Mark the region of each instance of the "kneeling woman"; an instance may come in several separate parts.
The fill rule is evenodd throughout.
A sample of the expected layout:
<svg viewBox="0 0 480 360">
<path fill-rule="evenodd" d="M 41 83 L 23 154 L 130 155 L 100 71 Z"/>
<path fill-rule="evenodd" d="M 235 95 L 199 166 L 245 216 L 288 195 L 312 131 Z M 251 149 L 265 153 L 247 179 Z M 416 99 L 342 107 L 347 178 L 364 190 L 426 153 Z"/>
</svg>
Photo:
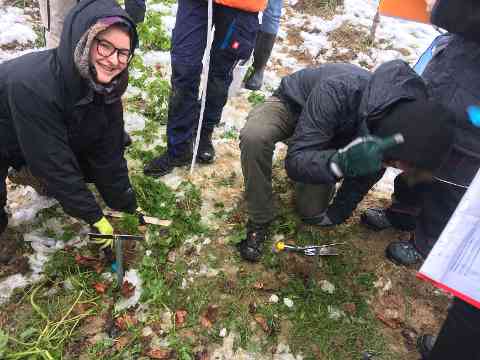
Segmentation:
<svg viewBox="0 0 480 360">
<path fill-rule="evenodd" d="M 123 9 L 113 0 L 84 0 L 72 9 L 66 19 L 59 48 L 31 53 L 0 64 L 0 234 L 5 230 L 8 220 L 4 207 L 6 203 L 6 188 L 5 181 L 9 167 L 19 168 L 26 165 L 34 176 L 44 184 L 49 195 L 57 199 L 67 214 L 81 219 L 94 226 L 103 234 L 112 233 L 113 229 L 86 185 L 86 181 L 94 183 L 108 206 L 114 209 L 127 212 L 134 212 L 136 208 L 136 197 L 129 180 L 127 165 L 124 156 L 124 127 L 121 97 L 127 87 L 128 79 L 127 69 L 137 42 L 137 36 L 134 23 Z"/>
</svg>

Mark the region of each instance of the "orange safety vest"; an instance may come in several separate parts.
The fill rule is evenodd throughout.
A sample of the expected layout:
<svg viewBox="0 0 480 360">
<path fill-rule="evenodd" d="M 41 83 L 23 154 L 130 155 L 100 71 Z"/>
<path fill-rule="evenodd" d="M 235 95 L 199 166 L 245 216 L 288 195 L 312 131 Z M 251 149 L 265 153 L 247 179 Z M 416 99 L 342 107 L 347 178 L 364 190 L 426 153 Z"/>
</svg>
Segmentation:
<svg viewBox="0 0 480 360">
<path fill-rule="evenodd" d="M 267 0 L 214 0 L 214 2 L 222 5 L 242 10 L 250 12 L 257 12 L 262 11 L 266 8 L 267 2 Z"/>
</svg>

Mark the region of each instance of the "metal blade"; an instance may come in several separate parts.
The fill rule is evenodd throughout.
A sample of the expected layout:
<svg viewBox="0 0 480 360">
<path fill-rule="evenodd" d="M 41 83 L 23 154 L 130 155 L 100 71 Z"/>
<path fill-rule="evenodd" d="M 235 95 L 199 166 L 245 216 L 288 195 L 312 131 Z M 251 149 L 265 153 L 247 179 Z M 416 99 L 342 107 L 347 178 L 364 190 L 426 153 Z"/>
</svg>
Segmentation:
<svg viewBox="0 0 480 360">
<path fill-rule="evenodd" d="M 118 234 L 108 235 L 96 233 L 87 233 L 90 238 L 104 239 L 127 240 L 142 241 L 145 239 L 144 236 L 138 235 L 124 235 Z"/>
</svg>

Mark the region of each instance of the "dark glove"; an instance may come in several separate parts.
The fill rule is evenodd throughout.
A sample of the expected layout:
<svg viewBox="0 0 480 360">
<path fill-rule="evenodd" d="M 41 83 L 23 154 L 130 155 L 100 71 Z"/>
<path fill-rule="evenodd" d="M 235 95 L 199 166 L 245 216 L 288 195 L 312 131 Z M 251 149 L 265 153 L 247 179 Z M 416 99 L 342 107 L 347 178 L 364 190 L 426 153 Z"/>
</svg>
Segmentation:
<svg viewBox="0 0 480 360">
<path fill-rule="evenodd" d="M 125 9 L 126 11 L 130 16 L 136 24 L 137 24 L 144 21 L 145 14 L 146 10 L 146 5 L 145 0 L 125 0 Z"/>
<path fill-rule="evenodd" d="M 384 139 L 373 136 L 369 136 L 357 138 L 345 147 L 336 152 L 330 159 L 330 168 L 337 178 L 345 178 L 365 176 L 379 172 L 382 167 L 383 153 L 385 150 L 404 142 L 402 134 L 397 134 Z"/>
</svg>

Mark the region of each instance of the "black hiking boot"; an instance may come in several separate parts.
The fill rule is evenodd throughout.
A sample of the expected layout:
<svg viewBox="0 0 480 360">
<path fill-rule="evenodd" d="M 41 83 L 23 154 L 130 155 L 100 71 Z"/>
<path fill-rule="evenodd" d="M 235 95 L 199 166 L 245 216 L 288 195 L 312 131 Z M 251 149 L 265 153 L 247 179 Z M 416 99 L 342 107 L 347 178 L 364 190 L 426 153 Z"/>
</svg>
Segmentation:
<svg viewBox="0 0 480 360">
<path fill-rule="evenodd" d="M 190 151 L 189 151 L 178 157 L 173 157 L 167 152 L 149 162 L 144 168 L 144 174 L 148 176 L 157 177 L 161 177 L 171 172 L 175 167 L 179 167 L 191 164 L 192 155 Z"/>
<path fill-rule="evenodd" d="M 258 31 L 254 52 L 253 72 L 250 75 L 245 82 L 245 88 L 251 90 L 260 90 L 263 84 L 264 73 L 266 65 L 271 54 L 275 41 L 276 35 L 268 33 L 260 31 Z"/>
<path fill-rule="evenodd" d="M 202 129 L 200 137 L 199 145 L 197 154 L 197 158 L 198 162 L 206 164 L 210 164 L 214 162 L 215 156 L 215 150 L 212 141 L 213 130 Z"/>
<path fill-rule="evenodd" d="M 246 239 L 242 240 L 238 245 L 241 257 L 245 260 L 253 262 L 258 262 L 262 256 L 263 248 L 264 244 L 268 237 L 268 224 L 254 224 L 249 222 L 247 225 L 247 234 Z"/>
<path fill-rule="evenodd" d="M 391 208 L 384 209 L 382 208 L 370 208 L 361 213 L 361 222 L 372 230 L 379 231 L 392 227 L 401 231 L 411 231 L 415 230 L 417 220 L 416 216 L 404 211 L 395 210 Z"/>
<path fill-rule="evenodd" d="M 386 249 L 386 257 L 391 261 L 398 265 L 406 265 L 404 266 L 413 265 L 422 262 L 424 258 L 417 250 L 414 245 L 411 241 L 396 241 L 389 244 Z"/>
<path fill-rule="evenodd" d="M 361 223 L 365 225 L 372 230 L 379 231 L 392 227 L 392 225 L 387 216 L 386 209 L 378 208 L 370 208 L 366 210 L 361 214 Z"/>
<path fill-rule="evenodd" d="M 420 336 L 417 340 L 417 349 L 420 354 L 421 354 L 422 358 L 422 360 L 428 360 L 430 354 L 434 346 L 436 341 L 436 337 L 432 335 L 425 334 Z"/>
</svg>

